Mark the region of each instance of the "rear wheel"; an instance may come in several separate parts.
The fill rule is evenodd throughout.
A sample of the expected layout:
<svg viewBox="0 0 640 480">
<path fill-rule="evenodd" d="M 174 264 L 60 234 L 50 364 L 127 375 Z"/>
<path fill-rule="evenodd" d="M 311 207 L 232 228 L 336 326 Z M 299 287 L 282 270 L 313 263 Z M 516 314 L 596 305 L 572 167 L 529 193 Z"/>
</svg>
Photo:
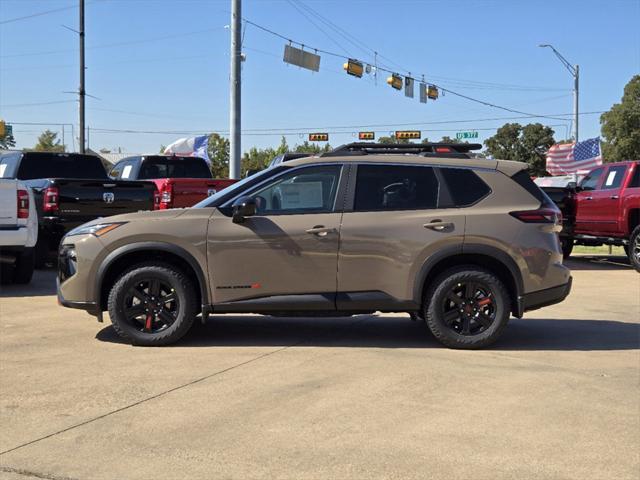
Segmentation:
<svg viewBox="0 0 640 480">
<path fill-rule="evenodd" d="M 13 271 L 13 282 L 17 284 L 26 284 L 30 282 L 35 268 L 35 253 L 33 249 L 29 248 L 16 258 L 16 260 Z"/>
<path fill-rule="evenodd" d="M 563 254 L 563 258 L 566 259 L 570 257 L 574 246 L 574 241 L 572 238 L 568 237 L 561 237 L 560 239 L 562 252 Z"/>
<path fill-rule="evenodd" d="M 427 325 L 435 337 L 447 347 L 461 349 L 474 349 L 488 346 L 497 340 L 508 323 L 511 303 L 509 293 L 499 278 L 490 272 L 471 266 L 463 266 L 446 271 L 435 280 L 427 291 L 425 298 Z"/>
<path fill-rule="evenodd" d="M 174 343 L 184 336 L 191 326 L 197 313 L 197 299 L 193 282 L 181 271 L 170 265 L 142 264 L 134 267 L 124 273 L 116 282 L 111 290 L 108 301 L 109 314 L 115 330 L 121 336 L 135 345 L 150 346 L 158 346 Z"/>
<path fill-rule="evenodd" d="M 629 243 L 628 247 L 625 249 L 627 253 L 630 262 L 633 267 L 640 273 L 640 225 L 635 227 L 630 236 Z"/>
</svg>

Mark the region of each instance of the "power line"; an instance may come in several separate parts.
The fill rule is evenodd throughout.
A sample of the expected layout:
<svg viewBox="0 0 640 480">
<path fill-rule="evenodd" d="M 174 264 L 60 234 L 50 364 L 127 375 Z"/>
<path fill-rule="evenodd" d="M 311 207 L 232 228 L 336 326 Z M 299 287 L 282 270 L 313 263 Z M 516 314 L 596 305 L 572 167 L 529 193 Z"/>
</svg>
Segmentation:
<svg viewBox="0 0 640 480">
<path fill-rule="evenodd" d="M 14 108 L 25 107 L 38 106 L 58 104 L 67 103 L 75 103 L 77 100 L 63 100 L 59 101 L 39 102 L 34 103 L 14 104 L 10 104 L 0 105 L 0 108 Z"/>
<path fill-rule="evenodd" d="M 443 92 L 480 104 L 490 107 L 535 118 L 545 118 L 555 120 L 566 120 L 561 118 L 535 114 L 503 106 L 490 102 L 459 93 L 436 84 L 431 83 Z M 277 37 L 289 42 L 291 44 L 296 44 L 303 48 L 305 47 L 318 53 L 322 53 L 327 55 L 346 60 L 350 60 L 347 56 L 337 53 L 318 48 L 312 47 L 302 42 L 295 40 L 249 20 L 245 18 L 242 18 L 246 23 Z M 398 73 L 385 67 L 378 66 L 377 70 L 391 74 Z M 419 74 L 423 77 L 425 75 Z"/>
<path fill-rule="evenodd" d="M 77 8 L 76 5 L 71 5 L 73 6 L 62 7 L 32 14 L 1 21 L 0 20 L 0 25 L 3 24 L 11 23 L 32 18 L 45 15 L 52 13 L 73 9 Z"/>
</svg>

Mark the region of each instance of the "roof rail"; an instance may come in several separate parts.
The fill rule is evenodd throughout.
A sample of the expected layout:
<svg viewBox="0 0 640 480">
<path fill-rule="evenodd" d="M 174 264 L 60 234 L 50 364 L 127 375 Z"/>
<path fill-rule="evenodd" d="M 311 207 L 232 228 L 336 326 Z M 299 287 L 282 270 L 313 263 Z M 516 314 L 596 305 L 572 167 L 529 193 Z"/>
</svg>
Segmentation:
<svg viewBox="0 0 640 480">
<path fill-rule="evenodd" d="M 340 146 L 329 152 L 321 154 L 322 157 L 358 155 L 379 154 L 417 154 L 425 156 L 434 157 L 469 158 L 472 156 L 469 152 L 473 150 L 478 150 L 482 148 L 482 144 L 456 143 L 407 143 L 389 144 L 361 142 L 356 142 Z"/>
</svg>

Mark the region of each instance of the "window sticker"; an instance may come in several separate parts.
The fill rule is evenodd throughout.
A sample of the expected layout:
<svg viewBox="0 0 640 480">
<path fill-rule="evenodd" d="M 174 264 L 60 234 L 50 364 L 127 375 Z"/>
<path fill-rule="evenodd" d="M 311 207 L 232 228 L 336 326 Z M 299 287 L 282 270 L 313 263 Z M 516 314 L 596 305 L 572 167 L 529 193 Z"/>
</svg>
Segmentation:
<svg viewBox="0 0 640 480">
<path fill-rule="evenodd" d="M 322 182 L 302 182 L 300 183 L 283 184 L 279 186 L 282 196 L 282 209 L 315 209 L 323 207 L 323 193 Z"/>
<path fill-rule="evenodd" d="M 606 187 L 610 186 L 614 184 L 617 173 L 620 173 L 617 171 L 610 171 L 608 175 L 605 184 Z"/>
<path fill-rule="evenodd" d="M 6 169 L 7 165 L 8 164 L 0 164 L 0 178 L 2 178 L 4 177 L 4 173 Z"/>
<path fill-rule="evenodd" d="M 130 165 L 126 165 L 123 170 L 121 177 L 122 178 L 129 178 L 132 168 L 132 166 Z"/>
</svg>

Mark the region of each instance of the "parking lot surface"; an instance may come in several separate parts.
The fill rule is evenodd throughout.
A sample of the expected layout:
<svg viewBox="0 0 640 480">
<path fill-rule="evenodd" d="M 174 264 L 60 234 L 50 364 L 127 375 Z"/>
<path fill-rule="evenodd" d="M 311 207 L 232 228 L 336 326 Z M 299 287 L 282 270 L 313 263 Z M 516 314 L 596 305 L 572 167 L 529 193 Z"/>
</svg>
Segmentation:
<svg viewBox="0 0 640 480">
<path fill-rule="evenodd" d="M 4 286 L 0 296 L 0 478 L 97 479 L 259 478 L 315 479 L 324 478 L 513 478 L 640 479 L 640 276 L 620 257 L 579 257 L 567 262 L 574 272 L 574 291 L 564 303 L 529 313 L 523 320 L 512 319 L 502 339 L 491 348 L 479 351 L 453 351 L 438 345 L 421 322 L 413 322 L 405 315 L 366 315 L 336 319 L 289 319 L 255 316 L 215 316 L 174 347 L 140 348 L 122 343 L 107 322 L 100 324 L 83 312 L 60 308 L 56 303 L 53 271 L 38 271 L 30 286 Z"/>
</svg>

